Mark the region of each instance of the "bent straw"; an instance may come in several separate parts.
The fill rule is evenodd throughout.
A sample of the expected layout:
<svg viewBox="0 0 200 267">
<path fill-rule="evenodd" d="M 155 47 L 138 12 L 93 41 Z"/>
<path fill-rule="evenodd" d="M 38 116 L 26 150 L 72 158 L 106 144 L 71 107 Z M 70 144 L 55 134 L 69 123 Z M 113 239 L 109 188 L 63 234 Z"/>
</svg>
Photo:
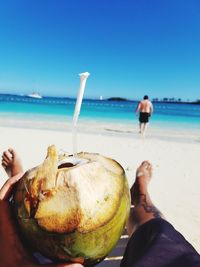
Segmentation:
<svg viewBox="0 0 200 267">
<path fill-rule="evenodd" d="M 79 74 L 80 78 L 80 85 L 77 97 L 76 104 L 73 117 L 73 125 L 72 129 L 73 141 L 73 156 L 76 157 L 77 153 L 77 139 L 76 141 L 77 133 L 76 128 L 78 120 L 78 119 L 80 112 L 82 102 L 84 91 L 87 79 L 90 74 L 88 72 L 84 72 L 84 73 Z"/>
</svg>

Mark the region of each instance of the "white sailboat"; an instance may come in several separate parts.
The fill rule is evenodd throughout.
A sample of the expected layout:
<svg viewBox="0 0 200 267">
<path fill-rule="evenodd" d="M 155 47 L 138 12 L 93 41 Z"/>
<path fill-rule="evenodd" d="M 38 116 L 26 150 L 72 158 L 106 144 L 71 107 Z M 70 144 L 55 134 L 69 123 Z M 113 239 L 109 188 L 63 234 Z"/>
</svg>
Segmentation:
<svg viewBox="0 0 200 267">
<path fill-rule="evenodd" d="M 26 96 L 30 97 L 40 99 L 43 97 L 38 93 L 34 92 Z"/>
</svg>

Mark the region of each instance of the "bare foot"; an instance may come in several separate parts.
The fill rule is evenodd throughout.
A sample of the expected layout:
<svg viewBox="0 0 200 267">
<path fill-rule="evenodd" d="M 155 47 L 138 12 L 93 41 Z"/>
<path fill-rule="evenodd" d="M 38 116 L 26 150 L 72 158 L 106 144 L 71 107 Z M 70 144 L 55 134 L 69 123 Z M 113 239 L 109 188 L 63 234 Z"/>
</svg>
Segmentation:
<svg viewBox="0 0 200 267">
<path fill-rule="evenodd" d="M 131 203 L 134 204 L 138 201 L 140 195 L 146 194 L 148 184 L 152 177 L 152 166 L 148 161 L 144 161 L 137 169 L 136 174 L 136 179 L 131 189 Z"/>
<path fill-rule="evenodd" d="M 2 159 L 2 165 L 4 168 L 7 174 L 11 177 L 23 172 L 23 168 L 22 165 L 21 160 L 15 150 L 11 148 L 10 147 L 7 151 L 3 152 Z"/>
<path fill-rule="evenodd" d="M 150 162 L 146 161 L 144 161 L 137 169 L 136 174 L 136 178 L 143 177 L 144 181 L 145 179 L 147 183 L 151 180 L 152 176 L 152 166 Z"/>
</svg>

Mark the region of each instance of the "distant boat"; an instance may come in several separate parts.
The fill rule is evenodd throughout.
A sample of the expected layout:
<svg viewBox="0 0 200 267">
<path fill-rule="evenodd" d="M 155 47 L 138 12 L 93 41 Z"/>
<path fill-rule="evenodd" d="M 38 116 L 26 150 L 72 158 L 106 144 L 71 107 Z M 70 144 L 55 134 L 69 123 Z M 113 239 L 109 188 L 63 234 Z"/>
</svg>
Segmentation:
<svg viewBox="0 0 200 267">
<path fill-rule="evenodd" d="M 41 95 L 35 92 L 32 93 L 26 96 L 30 97 L 40 99 L 43 97 Z"/>
<path fill-rule="evenodd" d="M 99 99 L 102 100 L 103 100 L 103 96 L 100 96 Z"/>
</svg>

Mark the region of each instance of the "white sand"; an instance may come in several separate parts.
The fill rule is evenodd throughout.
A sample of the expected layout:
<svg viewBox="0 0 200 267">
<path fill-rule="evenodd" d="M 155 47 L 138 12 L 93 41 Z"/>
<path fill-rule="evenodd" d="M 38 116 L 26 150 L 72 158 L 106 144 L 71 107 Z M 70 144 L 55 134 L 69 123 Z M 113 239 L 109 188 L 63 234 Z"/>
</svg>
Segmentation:
<svg viewBox="0 0 200 267">
<path fill-rule="evenodd" d="M 133 183 L 135 170 L 142 161 L 146 159 L 153 163 L 154 171 L 153 178 L 149 189 L 154 202 L 176 229 L 180 231 L 191 244 L 200 252 L 200 233 L 199 229 L 200 225 L 200 166 L 199 162 L 200 154 L 200 147 L 199 136 L 195 135 L 194 142 L 190 142 L 186 140 L 179 142 L 178 135 L 173 138 L 172 133 L 168 139 L 165 132 L 165 138 L 147 138 L 144 140 L 133 134 L 133 138 L 131 135 L 111 136 L 97 134 L 86 134 L 83 133 L 78 135 L 78 145 L 79 151 L 97 152 L 115 159 L 126 169 L 130 186 Z M 2 127 L 0 130 L 1 143 L 0 154 L 9 147 L 15 148 L 22 158 L 25 170 L 41 163 L 45 156 L 48 145 L 52 144 L 56 144 L 59 149 L 63 149 L 72 153 L 72 137 L 70 132 L 66 132 L 10 128 Z M 0 174 L 0 186 L 5 181 L 6 176 L 1 167 Z"/>
</svg>

